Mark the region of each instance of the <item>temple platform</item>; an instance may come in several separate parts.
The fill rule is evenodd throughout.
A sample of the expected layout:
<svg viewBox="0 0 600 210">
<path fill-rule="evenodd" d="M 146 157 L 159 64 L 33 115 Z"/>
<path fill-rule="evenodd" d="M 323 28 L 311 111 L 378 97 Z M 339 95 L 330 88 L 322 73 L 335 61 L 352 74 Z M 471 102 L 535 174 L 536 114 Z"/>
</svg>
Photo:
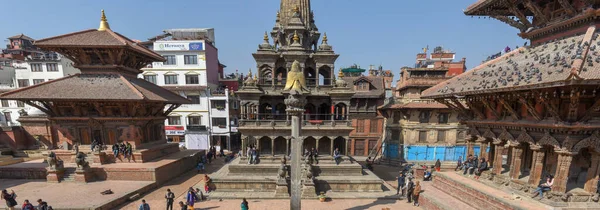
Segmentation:
<svg viewBox="0 0 600 210">
<path fill-rule="evenodd" d="M 246 158 L 237 158 L 211 176 L 215 191 L 210 193 L 210 198 L 225 198 L 229 199 L 236 198 L 286 199 L 288 199 L 290 195 L 276 195 L 278 177 L 277 172 L 281 164 L 281 157 L 262 157 L 260 163 L 249 165 Z M 325 192 L 329 198 L 380 198 L 388 196 L 392 196 L 396 193 L 390 190 L 392 188 L 371 172 L 367 170 L 363 170 L 361 165 L 353 161 L 349 157 L 344 157 L 343 161 L 337 166 L 332 157 L 319 157 L 319 164 L 313 164 L 314 179 L 313 179 L 315 186 L 314 193 L 304 194 L 303 197 L 314 197 L 320 192 Z M 288 178 L 286 186 L 289 190 L 290 182 Z"/>
<path fill-rule="evenodd" d="M 87 154 L 90 159 L 90 163 L 101 164 L 121 163 L 122 162 L 144 163 L 175 153 L 179 151 L 179 144 L 175 143 L 155 143 L 153 144 L 145 145 L 142 147 L 138 148 L 133 151 L 133 155 L 131 161 L 124 159 L 122 155 L 119 155 L 119 157 L 115 157 L 111 149 L 112 145 L 107 145 L 106 149 L 99 152 L 92 152 L 89 145 L 82 145 L 79 150 L 81 152 Z M 74 163 L 75 152 L 72 150 L 52 150 L 61 161 L 62 159 L 64 163 Z M 45 153 L 46 157 L 49 152 L 48 152 Z"/>
<path fill-rule="evenodd" d="M 425 209 L 456 209 L 462 206 L 460 209 L 484 209 L 494 210 L 498 209 L 541 210 L 554 209 L 559 210 L 600 209 L 600 205 L 596 205 L 588 203 L 565 203 L 561 206 L 557 206 L 549 205 L 536 199 L 533 199 L 528 196 L 516 193 L 502 187 L 495 186 L 483 176 L 478 181 L 455 172 L 440 172 L 434 174 L 432 182 L 423 182 L 423 191 L 421 195 L 421 206 Z"/>
</svg>

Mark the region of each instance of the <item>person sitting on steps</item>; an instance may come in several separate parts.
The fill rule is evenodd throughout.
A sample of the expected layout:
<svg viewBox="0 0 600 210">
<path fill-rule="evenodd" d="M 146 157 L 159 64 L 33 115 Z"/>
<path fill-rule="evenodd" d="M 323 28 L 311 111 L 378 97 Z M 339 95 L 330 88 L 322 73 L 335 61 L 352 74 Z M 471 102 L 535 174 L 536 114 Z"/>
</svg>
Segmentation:
<svg viewBox="0 0 600 210">
<path fill-rule="evenodd" d="M 532 196 L 532 198 L 534 198 L 539 194 L 541 200 L 543 197 L 543 192 L 546 192 L 551 190 L 552 189 L 553 181 L 554 181 L 552 175 L 548 175 L 546 178 L 546 182 L 539 185 L 537 189 L 535 191 Z"/>
</svg>

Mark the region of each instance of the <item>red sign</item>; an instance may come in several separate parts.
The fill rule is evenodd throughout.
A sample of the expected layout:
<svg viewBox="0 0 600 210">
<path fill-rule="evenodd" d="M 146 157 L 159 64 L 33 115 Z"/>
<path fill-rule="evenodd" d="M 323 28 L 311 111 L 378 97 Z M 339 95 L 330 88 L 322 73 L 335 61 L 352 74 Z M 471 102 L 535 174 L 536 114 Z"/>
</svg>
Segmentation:
<svg viewBox="0 0 600 210">
<path fill-rule="evenodd" d="M 165 126 L 165 130 L 185 130 L 183 126 Z"/>
</svg>

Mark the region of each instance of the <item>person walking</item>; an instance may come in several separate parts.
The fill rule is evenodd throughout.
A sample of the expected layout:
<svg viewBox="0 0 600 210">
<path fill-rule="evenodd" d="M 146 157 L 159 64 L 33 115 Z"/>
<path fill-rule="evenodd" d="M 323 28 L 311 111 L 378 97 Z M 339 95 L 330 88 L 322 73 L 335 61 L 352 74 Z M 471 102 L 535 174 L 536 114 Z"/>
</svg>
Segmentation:
<svg viewBox="0 0 600 210">
<path fill-rule="evenodd" d="M 21 209 L 24 210 L 35 210 L 35 207 L 28 201 L 30 200 L 25 199 L 27 200 L 24 200 L 23 204 Z"/>
<path fill-rule="evenodd" d="M 437 159 L 436 163 L 435 161 L 435 168 L 436 172 L 440 172 L 441 168 L 441 164 L 440 159 Z"/>
<path fill-rule="evenodd" d="M 113 154 L 115 158 L 115 160 L 118 159 L 119 151 L 119 147 L 118 143 L 114 143 L 116 144 L 113 144 L 112 148 Z"/>
<path fill-rule="evenodd" d="M 415 187 L 413 193 L 414 206 L 419 206 L 419 202 L 418 201 L 421 190 L 421 186 L 419 181 L 416 181 L 415 183 Z"/>
<path fill-rule="evenodd" d="M 257 164 L 257 160 L 258 154 L 257 148 L 252 148 L 252 164 Z"/>
<path fill-rule="evenodd" d="M 415 187 L 414 182 L 413 183 L 412 178 L 409 178 L 408 184 L 407 186 L 406 193 L 408 201 L 407 203 L 412 203 L 412 199 L 414 195 L 414 191 Z"/>
<path fill-rule="evenodd" d="M 6 202 L 6 206 L 7 206 L 9 210 L 14 210 L 14 207 L 18 205 L 18 204 L 16 201 L 16 196 L 15 192 L 11 190 L 11 193 L 7 193 L 9 192 L 5 189 L 1 191 L 1 199 L 4 199 Z"/>
<path fill-rule="evenodd" d="M 179 204 L 180 210 L 188 210 L 187 204 L 186 206 L 185 203 L 182 201 L 180 201 Z"/>
<path fill-rule="evenodd" d="M 248 203 L 246 199 L 247 198 L 243 198 L 241 205 L 241 210 L 248 210 L 249 208 Z"/>
<path fill-rule="evenodd" d="M 173 205 L 175 196 L 173 192 L 172 193 L 170 189 L 167 189 L 167 192 L 165 196 L 166 202 L 166 209 L 168 210 L 170 210 L 168 209 L 173 210 Z"/>
<path fill-rule="evenodd" d="M 191 186 L 188 190 L 186 197 L 187 205 L 193 209 L 194 205 L 197 200 L 197 198 L 193 188 Z"/>
<path fill-rule="evenodd" d="M 397 194 L 395 195 L 399 195 L 401 192 L 401 196 L 404 196 L 404 191 L 401 189 L 404 187 L 405 183 L 405 177 L 404 173 L 401 172 L 397 178 L 396 176 L 397 180 Z"/>
<path fill-rule="evenodd" d="M 130 162 L 133 155 L 132 152 L 132 146 L 128 141 L 126 144 L 126 153 L 128 161 L 129 162 Z"/>
<path fill-rule="evenodd" d="M 38 199 L 37 202 L 38 203 L 37 210 L 48 210 L 48 206 L 46 201 L 45 203 L 42 199 Z"/>
<path fill-rule="evenodd" d="M 138 210 L 150 210 L 150 208 L 149 203 L 148 205 L 144 199 L 143 198 L 142 203 L 139 207 Z"/>
<path fill-rule="evenodd" d="M 206 173 L 204 177 L 205 193 L 207 193 L 207 195 L 210 191 L 210 184 L 211 180 L 209 176 Z"/>
</svg>

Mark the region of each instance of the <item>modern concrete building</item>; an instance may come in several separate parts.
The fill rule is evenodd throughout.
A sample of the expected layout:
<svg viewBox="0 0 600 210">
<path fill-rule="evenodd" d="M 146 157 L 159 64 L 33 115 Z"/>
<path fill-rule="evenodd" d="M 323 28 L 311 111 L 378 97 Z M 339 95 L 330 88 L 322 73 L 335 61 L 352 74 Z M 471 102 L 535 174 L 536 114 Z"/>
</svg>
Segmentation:
<svg viewBox="0 0 600 210">
<path fill-rule="evenodd" d="M 144 72 L 139 77 L 177 93 L 191 100 L 193 104 L 185 104 L 174 110 L 167 118 L 165 128 L 168 141 L 180 142 L 190 149 L 203 149 L 214 146 L 230 149 L 229 137 L 231 132 L 229 110 L 230 90 L 220 85 L 219 79 L 223 65 L 219 63 L 217 49 L 214 45 L 214 29 L 168 29 L 161 35 L 141 44 L 153 50 L 165 58 L 166 62 L 155 62 L 142 69 Z"/>
</svg>

